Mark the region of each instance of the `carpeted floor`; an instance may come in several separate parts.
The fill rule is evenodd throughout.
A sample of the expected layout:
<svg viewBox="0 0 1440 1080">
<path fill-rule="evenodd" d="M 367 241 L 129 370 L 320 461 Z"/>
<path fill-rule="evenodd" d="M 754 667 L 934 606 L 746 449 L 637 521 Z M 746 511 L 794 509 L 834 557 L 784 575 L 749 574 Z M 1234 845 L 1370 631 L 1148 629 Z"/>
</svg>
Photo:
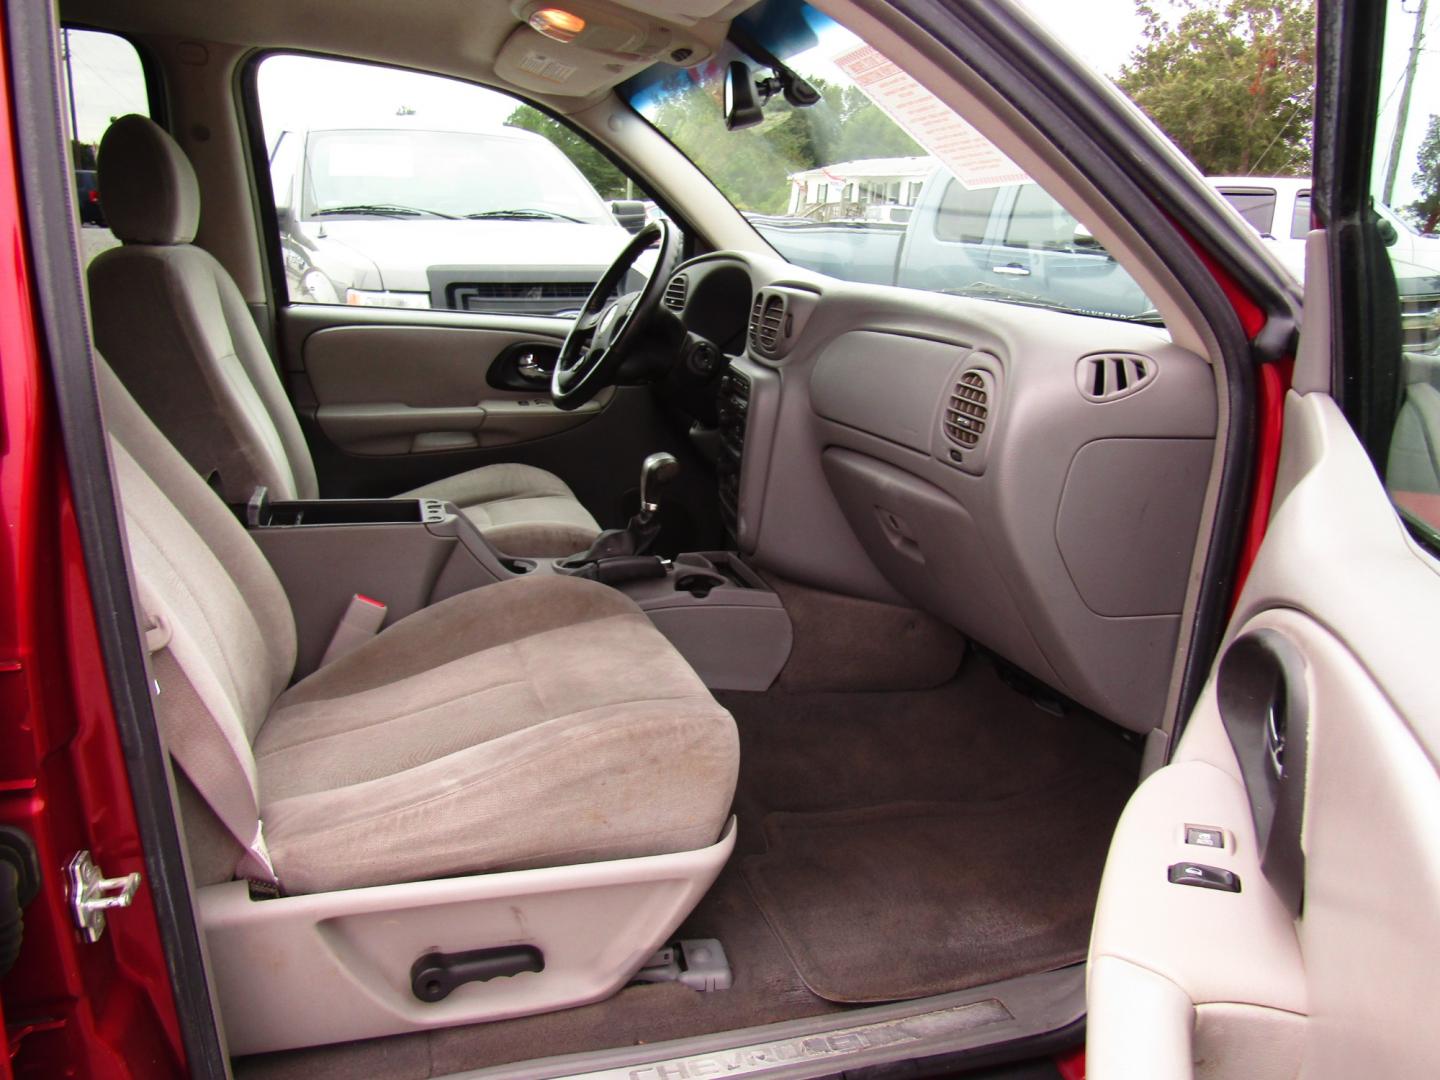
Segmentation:
<svg viewBox="0 0 1440 1080">
<path fill-rule="evenodd" d="M 1059 966 L 1083 957 L 1096 888 L 1113 824 L 1135 780 L 1139 754 L 1109 726 L 1082 716 L 1053 717 L 1001 682 L 986 658 L 971 654 L 957 677 L 938 689 L 920 691 L 719 693 L 741 730 L 741 776 L 735 802 L 741 825 L 735 857 L 679 933 L 683 937 L 719 937 L 729 953 L 736 980 L 730 991 L 702 995 L 672 984 L 630 987 L 602 1003 L 548 1015 L 236 1060 L 236 1075 L 244 1080 L 323 1080 L 360 1075 L 411 1080 L 534 1057 L 657 1041 L 822 1014 L 859 1002 L 922 996 Z"/>
</svg>

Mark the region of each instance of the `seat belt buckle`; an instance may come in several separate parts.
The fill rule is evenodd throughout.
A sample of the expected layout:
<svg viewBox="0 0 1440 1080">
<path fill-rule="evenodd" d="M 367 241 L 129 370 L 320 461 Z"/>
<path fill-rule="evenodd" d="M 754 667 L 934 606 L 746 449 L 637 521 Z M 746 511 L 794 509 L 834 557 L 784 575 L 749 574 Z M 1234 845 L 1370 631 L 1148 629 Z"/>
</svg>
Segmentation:
<svg viewBox="0 0 1440 1080">
<path fill-rule="evenodd" d="M 375 636 L 383 626 L 389 607 L 383 602 L 358 593 L 353 595 L 333 634 L 320 662 L 322 668 L 348 654 Z"/>
</svg>

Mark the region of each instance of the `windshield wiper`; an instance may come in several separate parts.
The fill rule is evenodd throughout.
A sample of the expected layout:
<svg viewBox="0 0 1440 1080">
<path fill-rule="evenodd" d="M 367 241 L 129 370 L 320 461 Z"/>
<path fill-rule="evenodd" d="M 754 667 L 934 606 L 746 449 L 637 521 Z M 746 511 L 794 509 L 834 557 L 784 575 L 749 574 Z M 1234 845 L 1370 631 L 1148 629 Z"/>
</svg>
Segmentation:
<svg viewBox="0 0 1440 1080">
<path fill-rule="evenodd" d="M 418 217 L 425 216 L 455 220 L 455 215 L 432 210 L 395 204 L 375 204 L 358 204 L 323 208 L 313 212 L 312 217 L 347 215 L 356 215 L 398 217 Z"/>
<path fill-rule="evenodd" d="M 983 281 L 977 281 L 967 285 L 936 290 L 945 294 L 978 298 L 994 299 L 1049 309 L 1064 310 L 1049 302 L 1044 298 L 1036 294 Z"/>
<path fill-rule="evenodd" d="M 525 208 L 521 209 L 504 209 L 470 213 L 463 216 L 468 219 L 509 219 L 522 220 L 526 219 L 559 220 L 577 223 L 585 223 L 582 219 L 561 213 L 536 209 Z"/>
<path fill-rule="evenodd" d="M 1153 307 L 1137 314 L 1126 314 L 1098 309 L 1081 308 L 1057 303 L 1041 295 L 988 282 L 978 281 L 967 286 L 937 290 L 945 294 L 995 300 L 1071 314 L 1136 322 L 1152 325 L 1164 325 L 1159 312 Z"/>
</svg>

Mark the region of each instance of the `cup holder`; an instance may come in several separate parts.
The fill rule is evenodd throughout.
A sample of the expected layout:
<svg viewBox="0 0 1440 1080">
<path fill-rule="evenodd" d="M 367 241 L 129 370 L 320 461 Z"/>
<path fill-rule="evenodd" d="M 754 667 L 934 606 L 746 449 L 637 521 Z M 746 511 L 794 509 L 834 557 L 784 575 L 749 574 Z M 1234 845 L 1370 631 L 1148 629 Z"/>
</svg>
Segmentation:
<svg viewBox="0 0 1440 1080">
<path fill-rule="evenodd" d="M 728 584 L 728 580 L 717 574 L 702 571 L 681 573 L 675 580 L 675 590 L 686 592 L 698 599 L 703 599 L 714 589 Z"/>
<path fill-rule="evenodd" d="M 530 573 L 537 569 L 538 564 L 534 560 L 521 558 L 503 557 L 499 560 L 503 566 L 513 574 L 522 575 Z"/>
</svg>

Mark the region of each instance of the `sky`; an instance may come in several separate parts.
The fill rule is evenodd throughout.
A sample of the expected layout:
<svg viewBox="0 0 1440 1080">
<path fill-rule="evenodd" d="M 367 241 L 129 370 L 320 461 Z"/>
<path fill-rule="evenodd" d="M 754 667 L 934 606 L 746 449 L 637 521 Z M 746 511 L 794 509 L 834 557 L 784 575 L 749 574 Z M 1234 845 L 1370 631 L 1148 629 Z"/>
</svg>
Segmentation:
<svg viewBox="0 0 1440 1080">
<path fill-rule="evenodd" d="M 514 106 L 506 97 L 478 88 L 444 88 L 428 77 L 364 66 L 349 68 L 295 56 L 266 60 L 261 79 L 262 110 L 270 138 L 285 128 L 356 126 L 405 123 L 395 112 L 402 107 L 414 110 L 414 123 L 431 129 L 482 130 L 501 124 Z M 72 30 L 69 35 L 77 130 L 81 141 L 97 142 L 112 117 L 145 110 L 145 94 L 137 60 L 129 44 L 105 34 Z M 1051 33 L 1100 73 L 1114 77 L 1140 41 L 1143 27 L 1132 0 L 1019 0 Z M 1429 14 L 1426 41 L 1414 90 L 1393 203 L 1404 205 L 1416 197 L 1410 177 L 1429 113 L 1440 110 L 1440 3 L 1433 3 Z M 1385 0 L 1388 12 L 1377 174 L 1382 172 L 1394 130 L 1405 63 L 1413 31 L 1418 0 Z M 1175 9 L 1164 0 L 1157 0 L 1162 11 Z"/>
</svg>

